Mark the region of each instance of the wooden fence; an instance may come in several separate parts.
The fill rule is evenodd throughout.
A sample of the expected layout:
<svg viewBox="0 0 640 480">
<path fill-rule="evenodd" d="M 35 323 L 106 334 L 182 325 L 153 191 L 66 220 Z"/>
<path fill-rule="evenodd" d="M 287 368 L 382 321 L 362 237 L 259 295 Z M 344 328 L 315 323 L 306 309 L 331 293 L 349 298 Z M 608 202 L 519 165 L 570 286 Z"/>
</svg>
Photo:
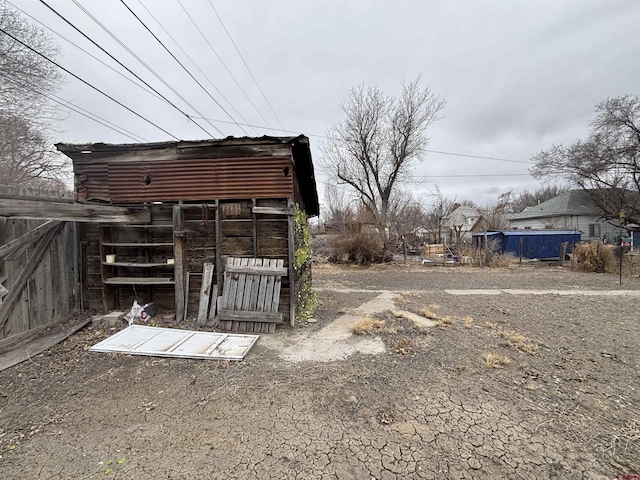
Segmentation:
<svg viewBox="0 0 640 480">
<path fill-rule="evenodd" d="M 0 340 L 12 337 L 18 338 L 35 330 L 41 330 L 49 324 L 68 316 L 76 308 L 77 250 L 76 223 L 56 220 L 39 220 L 0 217 Z M 43 209 L 54 197 L 58 203 L 67 197 L 70 201 L 73 195 L 68 192 L 53 192 L 14 187 L 0 186 L 0 204 L 23 199 L 41 204 Z"/>
</svg>

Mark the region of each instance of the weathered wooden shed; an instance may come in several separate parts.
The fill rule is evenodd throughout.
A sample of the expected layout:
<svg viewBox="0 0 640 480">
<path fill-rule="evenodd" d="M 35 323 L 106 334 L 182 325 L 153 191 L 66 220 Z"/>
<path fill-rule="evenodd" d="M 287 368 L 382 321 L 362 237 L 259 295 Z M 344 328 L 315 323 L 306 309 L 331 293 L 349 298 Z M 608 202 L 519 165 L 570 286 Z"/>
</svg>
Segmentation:
<svg viewBox="0 0 640 480">
<path fill-rule="evenodd" d="M 221 292 L 228 258 L 280 259 L 287 270 L 282 280 L 279 307 L 284 323 L 294 324 L 298 299 L 304 283 L 310 281 L 310 261 L 305 263 L 300 255 L 296 265 L 296 251 L 303 242 L 303 228 L 296 228 L 296 220 L 318 215 L 319 207 L 312 160 L 308 138 L 302 135 L 295 137 L 228 138 L 220 140 L 186 141 L 138 144 L 56 144 L 57 149 L 72 159 L 77 200 L 85 204 L 105 204 L 140 210 L 146 221 L 134 223 L 118 223 L 80 224 L 80 273 L 84 303 L 90 307 L 104 309 L 129 308 L 136 296 L 162 309 L 175 309 L 178 318 L 198 310 L 204 266 L 208 262 L 214 265 L 213 285 Z M 273 323 L 233 322 L 232 330 L 267 332 L 275 329 Z"/>
</svg>

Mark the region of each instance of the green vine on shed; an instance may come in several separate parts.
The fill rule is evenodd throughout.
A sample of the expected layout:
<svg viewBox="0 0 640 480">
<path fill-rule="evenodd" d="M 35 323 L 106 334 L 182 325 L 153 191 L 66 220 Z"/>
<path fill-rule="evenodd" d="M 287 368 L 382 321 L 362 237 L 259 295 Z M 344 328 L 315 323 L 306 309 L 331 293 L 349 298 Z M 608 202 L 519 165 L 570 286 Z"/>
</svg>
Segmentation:
<svg viewBox="0 0 640 480">
<path fill-rule="evenodd" d="M 312 290 L 311 261 L 312 263 L 312 244 L 308 224 L 308 216 L 296 203 L 295 208 L 295 259 L 294 270 L 296 278 L 297 311 L 296 318 L 299 320 L 306 320 L 312 317 L 315 311 L 317 304 L 316 294 Z"/>
</svg>

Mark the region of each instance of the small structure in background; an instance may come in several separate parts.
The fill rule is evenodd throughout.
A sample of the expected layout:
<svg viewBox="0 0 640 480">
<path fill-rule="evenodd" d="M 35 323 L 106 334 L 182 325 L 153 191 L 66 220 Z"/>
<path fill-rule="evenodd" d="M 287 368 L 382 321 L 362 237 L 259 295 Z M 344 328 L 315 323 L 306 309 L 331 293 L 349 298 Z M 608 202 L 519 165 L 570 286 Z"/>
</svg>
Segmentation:
<svg viewBox="0 0 640 480">
<path fill-rule="evenodd" d="M 57 149 L 73 160 L 77 200 L 85 205 L 125 207 L 140 214 L 137 222 L 80 224 L 80 274 L 84 303 L 91 308 L 102 308 L 106 311 L 132 306 L 136 289 L 145 300 L 154 303 L 157 309 L 175 309 L 178 319 L 183 319 L 187 312 L 197 313 L 203 309 L 203 320 L 210 320 L 209 313 L 215 310 L 218 295 L 222 295 L 227 259 L 233 257 L 280 260 L 285 271 L 277 305 L 282 317 L 277 323 L 294 323 L 296 306 L 304 292 L 310 292 L 310 260 L 295 254 L 305 242 L 306 217 L 318 216 L 319 209 L 314 172 L 308 138 L 301 135 L 296 137 L 227 138 L 220 140 L 191 141 L 114 145 L 100 143 L 79 145 L 57 144 Z M 260 332 L 272 331 L 274 322 L 246 321 L 240 320 L 224 323 L 229 330 Z M 200 303 L 200 291 L 211 292 L 207 306 Z M 213 265 L 205 277 L 204 264 Z"/>
<path fill-rule="evenodd" d="M 512 216 L 509 221 L 509 228 L 514 229 L 529 229 L 533 230 L 546 229 L 562 229 L 578 231 L 582 233 L 582 240 L 586 241 L 599 240 L 609 243 L 617 243 L 620 233 L 620 223 L 614 220 L 605 221 L 600 216 L 595 202 L 588 192 L 583 190 L 570 190 L 537 205 L 528 207 L 523 211 Z"/>
<path fill-rule="evenodd" d="M 570 254 L 574 246 L 582 240 L 580 231 L 562 230 L 498 230 L 485 233 L 477 233 L 473 235 L 473 247 L 483 249 L 488 248 L 484 241 L 486 236 L 488 247 L 493 249 L 496 254 L 512 253 L 516 258 L 537 259 L 557 259 L 565 254 Z"/>
</svg>

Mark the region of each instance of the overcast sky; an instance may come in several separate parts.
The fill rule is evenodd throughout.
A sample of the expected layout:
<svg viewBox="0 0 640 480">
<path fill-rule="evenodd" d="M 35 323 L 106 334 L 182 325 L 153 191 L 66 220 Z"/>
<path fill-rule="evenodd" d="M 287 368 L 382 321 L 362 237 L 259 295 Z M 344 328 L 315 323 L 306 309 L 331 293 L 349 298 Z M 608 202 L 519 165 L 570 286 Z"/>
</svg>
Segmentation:
<svg viewBox="0 0 640 480">
<path fill-rule="evenodd" d="M 214 6 L 274 110 L 276 118 L 240 58 L 208 0 L 179 0 L 207 38 L 205 42 L 177 0 L 124 0 L 202 84 L 210 94 L 201 89 L 118 0 L 46 0 L 55 9 L 188 114 L 200 117 L 78 7 L 82 6 L 207 118 L 231 122 L 229 114 L 239 123 L 280 128 L 310 136 L 322 200 L 321 143 L 327 127 L 344 118 L 340 106 L 350 89 L 362 82 L 376 86 L 391 96 L 398 96 L 402 82 L 421 76 L 423 84 L 447 101 L 442 119 L 431 127 L 429 148 L 434 150 L 523 161 L 554 143 L 569 142 L 585 136 L 594 105 L 606 97 L 639 93 L 640 77 L 640 2 L 488 1 L 448 2 L 404 1 L 337 2 L 321 1 L 212 1 Z M 539 184 L 527 175 L 528 164 L 429 153 L 416 169 L 415 176 L 426 176 L 425 181 L 412 187 L 415 197 L 429 202 L 425 194 L 437 182 L 448 197 L 486 203 L 505 190 L 535 189 Z M 202 139 L 210 136 L 166 103 L 124 79 L 55 34 L 51 35 L 61 47 L 60 64 L 181 139 Z M 172 140 L 169 136 L 70 77 L 58 95 L 150 141 Z M 74 113 L 69 113 L 59 126 L 58 141 L 78 143 L 91 142 L 128 143 L 132 140 Z M 38 1 L 9 1 L 125 74 L 130 75 Z M 226 136 L 285 134 L 267 129 L 244 127 L 246 134 L 233 123 L 211 122 Z M 208 77 L 204 77 L 161 28 L 165 28 Z M 214 137 L 223 136 L 207 123 L 197 120 Z"/>
</svg>

